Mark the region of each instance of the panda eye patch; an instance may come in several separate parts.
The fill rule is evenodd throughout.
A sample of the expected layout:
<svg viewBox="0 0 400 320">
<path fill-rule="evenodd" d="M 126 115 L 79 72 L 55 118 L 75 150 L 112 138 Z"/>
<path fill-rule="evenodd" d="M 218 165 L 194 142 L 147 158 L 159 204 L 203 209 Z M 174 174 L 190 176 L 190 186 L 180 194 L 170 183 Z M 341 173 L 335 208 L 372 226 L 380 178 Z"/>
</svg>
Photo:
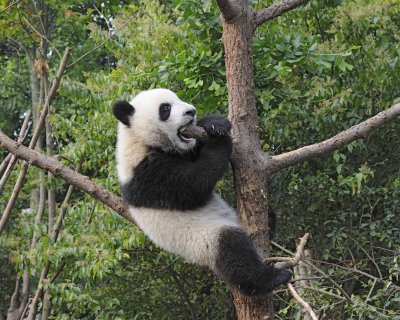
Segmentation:
<svg viewBox="0 0 400 320">
<path fill-rule="evenodd" d="M 159 112 L 160 119 L 161 121 L 165 121 L 170 117 L 171 109 L 171 104 L 167 103 L 162 103 L 161 105 L 160 103 Z"/>
</svg>

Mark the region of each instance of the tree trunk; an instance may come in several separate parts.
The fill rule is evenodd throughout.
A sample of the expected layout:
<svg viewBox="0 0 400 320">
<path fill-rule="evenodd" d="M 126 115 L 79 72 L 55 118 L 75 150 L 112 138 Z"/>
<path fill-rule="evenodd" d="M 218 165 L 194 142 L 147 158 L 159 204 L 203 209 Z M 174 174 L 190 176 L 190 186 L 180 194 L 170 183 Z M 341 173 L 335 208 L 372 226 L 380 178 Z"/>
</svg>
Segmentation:
<svg viewBox="0 0 400 320">
<path fill-rule="evenodd" d="M 237 200 L 237 210 L 243 224 L 263 258 L 269 257 L 267 186 L 267 178 L 263 156 L 259 141 L 258 120 L 254 90 L 252 48 L 253 24 L 251 8 L 245 3 L 239 10 L 240 14 L 232 21 L 227 21 L 223 18 L 223 26 L 224 30 L 222 39 L 225 50 L 225 57 L 229 102 L 229 116 L 232 123 L 232 135 L 234 142 L 234 148 L 232 159 Z M 237 290 L 233 290 L 234 300 L 238 319 L 243 320 L 269 319 L 273 319 L 273 308 L 271 295 L 260 298 L 251 298 L 242 296 Z"/>
</svg>

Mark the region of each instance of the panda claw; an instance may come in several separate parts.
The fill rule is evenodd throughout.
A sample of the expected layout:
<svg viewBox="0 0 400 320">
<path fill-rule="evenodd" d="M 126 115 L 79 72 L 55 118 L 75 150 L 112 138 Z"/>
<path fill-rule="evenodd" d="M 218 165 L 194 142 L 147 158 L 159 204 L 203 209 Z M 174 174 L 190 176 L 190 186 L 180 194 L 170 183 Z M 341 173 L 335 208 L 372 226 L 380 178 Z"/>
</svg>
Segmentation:
<svg viewBox="0 0 400 320">
<path fill-rule="evenodd" d="M 227 135 L 231 127 L 230 121 L 221 116 L 215 115 L 211 115 L 199 120 L 198 125 L 204 128 L 209 135 L 218 137 Z"/>
</svg>

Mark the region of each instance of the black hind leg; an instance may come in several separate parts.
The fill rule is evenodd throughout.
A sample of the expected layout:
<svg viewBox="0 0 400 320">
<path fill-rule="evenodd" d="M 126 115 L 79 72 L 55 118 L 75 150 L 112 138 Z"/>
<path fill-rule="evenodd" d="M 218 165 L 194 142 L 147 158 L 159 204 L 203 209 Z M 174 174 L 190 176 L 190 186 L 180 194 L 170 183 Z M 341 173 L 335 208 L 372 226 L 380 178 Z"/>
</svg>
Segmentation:
<svg viewBox="0 0 400 320">
<path fill-rule="evenodd" d="M 216 264 L 217 272 L 220 277 L 229 284 L 235 286 L 245 295 L 262 295 L 270 292 L 276 287 L 289 281 L 292 275 L 292 271 L 277 269 L 270 265 L 264 264 L 255 249 L 250 239 L 242 230 L 235 228 L 226 228 L 221 230 L 219 238 L 218 249 Z"/>
</svg>

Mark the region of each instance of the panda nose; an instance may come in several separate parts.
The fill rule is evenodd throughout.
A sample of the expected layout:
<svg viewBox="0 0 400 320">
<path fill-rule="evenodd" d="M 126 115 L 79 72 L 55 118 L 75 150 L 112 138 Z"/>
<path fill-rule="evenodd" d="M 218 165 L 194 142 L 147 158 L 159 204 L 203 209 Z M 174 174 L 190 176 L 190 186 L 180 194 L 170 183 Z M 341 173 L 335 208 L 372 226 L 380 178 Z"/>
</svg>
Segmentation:
<svg viewBox="0 0 400 320">
<path fill-rule="evenodd" d="M 191 109 L 187 111 L 183 114 L 186 115 L 194 117 L 196 113 L 196 110 L 195 109 Z"/>
</svg>

